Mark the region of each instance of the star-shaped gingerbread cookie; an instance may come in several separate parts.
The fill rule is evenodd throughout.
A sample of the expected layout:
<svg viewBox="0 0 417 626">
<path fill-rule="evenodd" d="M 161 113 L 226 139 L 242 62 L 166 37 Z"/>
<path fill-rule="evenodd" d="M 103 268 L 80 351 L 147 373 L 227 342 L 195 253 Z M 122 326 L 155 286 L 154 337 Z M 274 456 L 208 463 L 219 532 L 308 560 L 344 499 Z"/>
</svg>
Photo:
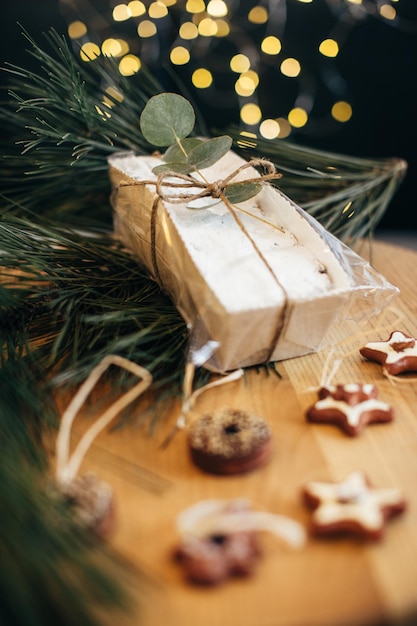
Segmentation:
<svg viewBox="0 0 417 626">
<path fill-rule="evenodd" d="M 318 392 L 318 401 L 307 410 L 306 415 L 307 420 L 314 423 L 333 423 L 337 425 L 347 434 L 351 436 L 358 436 L 367 425 L 372 423 L 391 422 L 394 418 L 394 410 L 390 405 L 377 399 L 378 391 L 374 384 L 366 384 L 352 383 L 348 384 L 321 387 Z"/>
<path fill-rule="evenodd" d="M 361 355 L 368 359 L 381 363 L 388 374 L 395 375 L 407 372 L 417 372 L 417 343 L 415 338 L 407 335 L 401 331 L 395 330 L 390 335 L 388 339 L 384 341 L 370 342 L 364 345 L 359 351 Z"/>
<path fill-rule="evenodd" d="M 332 483 L 313 481 L 306 484 L 303 490 L 303 497 L 306 504 L 313 508 L 311 523 L 311 529 L 313 534 L 320 536 L 332 535 L 342 533 L 352 534 L 367 539 L 380 540 L 384 534 L 385 522 L 389 519 L 404 512 L 406 508 L 406 502 L 400 491 L 394 488 L 372 488 L 363 472 L 354 470 L 344 481 Z"/>
</svg>

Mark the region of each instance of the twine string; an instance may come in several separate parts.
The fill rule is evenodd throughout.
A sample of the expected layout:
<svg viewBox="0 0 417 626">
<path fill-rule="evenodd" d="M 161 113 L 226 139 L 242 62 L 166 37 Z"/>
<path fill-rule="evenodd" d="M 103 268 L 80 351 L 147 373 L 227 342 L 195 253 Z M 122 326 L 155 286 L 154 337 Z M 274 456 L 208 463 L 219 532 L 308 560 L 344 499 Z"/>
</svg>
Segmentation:
<svg viewBox="0 0 417 626">
<path fill-rule="evenodd" d="M 99 433 L 129 404 L 141 395 L 152 383 L 152 375 L 147 369 L 123 357 L 116 355 L 107 355 L 95 366 L 77 392 L 63 414 L 56 442 L 56 456 L 57 460 L 56 473 L 57 483 L 70 483 L 76 475 L 87 451 Z M 111 365 L 116 365 L 129 371 L 142 379 L 116 400 L 94 423 L 84 434 L 80 440 L 71 457 L 69 452 L 70 436 L 72 425 L 76 416 L 92 390 L 104 372 Z"/>
<path fill-rule="evenodd" d="M 206 197 L 210 197 L 223 200 L 226 190 L 231 186 L 239 183 L 248 184 L 256 183 L 261 184 L 270 180 L 282 178 L 280 173 L 276 172 L 275 167 L 271 161 L 260 159 L 252 159 L 236 169 L 223 179 L 217 180 L 212 182 L 200 181 L 191 175 L 168 170 L 159 174 L 156 181 L 139 181 L 143 184 L 155 184 L 158 196 L 163 200 L 175 204 L 181 204 L 185 202 L 191 202 Z M 255 166 L 262 167 L 267 170 L 267 174 L 260 174 L 255 177 L 250 178 L 233 182 L 236 177 L 244 170 Z M 197 192 L 184 191 L 183 193 L 172 193 L 164 191 L 162 187 L 174 189 L 189 189 L 196 188 L 201 190 Z M 176 182 L 166 178 L 177 178 L 182 182 Z"/>
<path fill-rule="evenodd" d="M 220 378 L 210 382 L 193 391 L 193 382 L 195 374 L 195 365 L 191 362 L 186 363 L 183 385 L 183 397 L 180 414 L 171 430 L 162 442 L 161 447 L 166 448 L 171 442 L 178 431 L 186 429 L 187 419 L 193 408 L 198 397 L 204 392 L 210 389 L 238 380 L 245 374 L 242 368 L 235 370 L 228 374 Z"/>
<path fill-rule="evenodd" d="M 329 346 L 318 385 L 309 386 L 301 393 L 308 393 L 315 391 L 321 387 L 326 387 L 330 386 L 342 363 L 350 357 L 358 354 L 358 348 L 356 345 L 360 339 L 368 340 L 370 335 L 380 335 L 384 332 L 391 332 L 392 328 L 400 325 L 404 317 L 404 313 L 396 307 L 390 306 L 384 310 L 384 316 L 391 314 L 397 318 L 393 321 L 379 324 L 372 328 L 366 329 L 356 333 L 342 340 L 339 340 L 335 346 Z M 417 380 L 417 376 L 409 376 L 402 378 L 389 374 L 384 366 L 382 366 L 382 373 L 389 381 L 393 386 L 412 383 Z M 335 348 L 342 349 L 347 345 L 347 349 L 342 356 L 335 358 Z"/>
</svg>

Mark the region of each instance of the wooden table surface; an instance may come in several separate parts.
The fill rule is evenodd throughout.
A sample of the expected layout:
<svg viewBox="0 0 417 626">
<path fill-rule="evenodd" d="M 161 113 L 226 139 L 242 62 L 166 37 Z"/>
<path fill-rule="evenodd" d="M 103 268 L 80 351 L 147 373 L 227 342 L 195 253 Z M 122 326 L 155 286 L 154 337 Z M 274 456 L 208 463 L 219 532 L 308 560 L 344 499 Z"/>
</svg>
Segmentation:
<svg viewBox="0 0 417 626">
<path fill-rule="evenodd" d="M 187 452 L 184 432 L 180 432 L 165 450 L 159 445 L 178 417 L 178 404 L 170 415 L 162 417 L 152 437 L 147 436 L 134 419 L 122 429 L 102 433 L 91 447 L 81 471 L 91 469 L 113 486 L 116 500 L 118 527 L 110 542 L 115 549 L 148 575 L 146 584 L 138 577 L 137 585 L 138 609 L 116 623 L 125 626 L 208 626 L 224 624 L 231 626 L 354 626 L 417 623 L 417 377 L 392 381 L 384 376 L 380 365 L 363 361 L 357 349 L 367 341 L 386 339 L 390 330 L 399 329 L 413 336 L 417 336 L 417 252 L 378 242 L 373 247 L 373 263 L 402 293 L 382 315 L 350 327 L 351 341 L 340 344 L 337 332 L 332 338 L 335 348 L 335 358 L 343 358 L 333 382 L 372 382 L 378 385 L 380 398 L 394 406 L 396 417 L 393 423 L 368 426 L 358 438 L 347 437 L 338 427 L 306 423 L 305 410 L 313 402 L 327 356 L 327 351 L 278 363 L 277 368 L 282 377 L 252 371 L 243 379 L 203 393 L 197 401 L 195 414 L 222 406 L 253 409 L 268 420 L 273 430 L 273 455 L 268 465 L 245 476 L 219 477 L 204 474 L 192 464 Z M 409 506 L 405 514 L 389 522 L 382 542 L 369 543 L 347 538 L 328 540 L 309 538 L 302 549 L 294 550 L 274 536 L 262 535 L 263 554 L 255 574 L 248 579 L 234 579 L 218 587 L 206 589 L 185 583 L 181 570 L 170 556 L 177 541 L 175 518 L 183 509 L 202 499 L 244 497 L 249 499 L 255 509 L 286 515 L 308 527 L 310 513 L 301 502 L 300 490 L 305 481 L 314 479 L 328 481 L 341 479 L 355 469 L 362 469 L 376 487 L 399 487 L 406 496 Z M 91 416 L 81 415 L 74 425 L 74 443 L 86 425 L 91 424 Z"/>
</svg>

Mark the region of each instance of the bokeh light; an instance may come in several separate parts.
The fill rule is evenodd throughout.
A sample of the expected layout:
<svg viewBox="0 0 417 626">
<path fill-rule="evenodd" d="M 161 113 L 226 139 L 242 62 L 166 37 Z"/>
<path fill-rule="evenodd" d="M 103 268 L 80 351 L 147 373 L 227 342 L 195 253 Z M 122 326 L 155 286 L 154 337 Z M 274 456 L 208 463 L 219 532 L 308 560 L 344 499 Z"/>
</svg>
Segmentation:
<svg viewBox="0 0 417 626">
<path fill-rule="evenodd" d="M 240 116 L 243 122 L 251 126 L 259 123 L 262 118 L 262 113 L 260 108 L 257 104 L 251 103 L 247 103 L 241 108 L 240 112 Z"/>
<path fill-rule="evenodd" d="M 115 0 L 101 0 L 109 4 L 108 25 L 105 29 L 103 10 L 87 20 L 87 10 L 83 0 L 71 0 L 71 6 L 83 6 L 83 11 L 72 10 L 67 33 L 85 62 L 93 61 L 100 55 L 117 58 L 120 74 L 133 77 L 145 65 L 159 74 L 161 68 L 170 66 L 186 89 L 196 89 L 202 105 L 215 116 L 233 109 L 243 125 L 252 128 L 258 126 L 257 133 L 266 139 L 284 138 L 295 132 L 332 132 L 340 123 L 347 124 L 353 116 L 348 87 L 338 65 L 351 30 L 366 17 L 389 21 L 391 26 L 401 26 L 398 8 L 402 0 L 347 0 L 281 0 L 277 3 L 212 0 L 137 0 L 122 3 Z M 292 23 L 293 32 L 303 31 L 297 25 L 308 24 L 313 12 L 328 11 L 327 20 L 317 29 L 317 18 L 308 40 L 301 48 L 288 27 L 292 12 L 297 5 L 298 24 Z M 101 44 L 95 25 L 100 23 L 104 34 Z M 68 11 L 68 2 L 61 1 Z M 105 105 L 112 106 L 104 99 Z"/>
<path fill-rule="evenodd" d="M 190 60 L 190 54 L 187 48 L 181 46 L 177 46 L 171 50 L 170 57 L 171 62 L 175 65 L 182 65 L 187 64 Z"/>
<path fill-rule="evenodd" d="M 264 38 L 261 43 L 261 49 L 265 54 L 272 55 L 277 55 L 281 51 L 282 47 L 281 41 L 276 37 L 271 35 Z"/>
<path fill-rule="evenodd" d="M 339 52 L 339 47 L 337 42 L 333 38 L 329 38 L 322 41 L 319 46 L 319 51 L 322 55 L 333 58 L 337 56 Z"/>
<path fill-rule="evenodd" d="M 301 66 L 298 60 L 294 58 L 285 58 L 280 65 L 280 69 L 283 75 L 294 78 L 298 76 L 301 70 Z"/>
<path fill-rule="evenodd" d="M 269 16 L 268 11 L 265 7 L 259 5 L 254 7 L 249 11 L 248 18 L 249 22 L 256 24 L 263 24 L 267 22 Z"/>
<path fill-rule="evenodd" d="M 131 76 L 137 73 L 141 68 L 141 61 L 137 56 L 133 55 L 127 55 L 119 62 L 119 69 L 120 73 L 124 76 Z"/>
<path fill-rule="evenodd" d="M 198 68 L 193 72 L 192 77 L 192 82 L 195 87 L 199 89 L 204 89 L 208 88 L 212 84 L 213 78 L 211 72 L 205 68 Z"/>
<path fill-rule="evenodd" d="M 343 101 L 339 101 L 332 106 L 331 113 L 333 118 L 339 122 L 345 122 L 349 121 L 352 115 L 352 109 L 351 105 L 347 102 Z"/>
<path fill-rule="evenodd" d="M 100 47 L 96 44 L 92 42 L 86 42 L 81 48 L 80 52 L 80 56 L 82 60 L 87 62 L 91 61 L 100 56 L 101 52 Z"/>
<path fill-rule="evenodd" d="M 300 128 L 304 126 L 307 122 L 308 118 L 308 114 L 303 108 L 299 107 L 295 107 L 289 112 L 288 116 L 288 120 L 291 126 L 296 128 Z"/>
<path fill-rule="evenodd" d="M 79 20 L 77 20 L 69 24 L 68 29 L 68 34 L 71 39 L 75 39 L 83 37 L 87 32 L 87 27 L 85 23 Z"/>
</svg>

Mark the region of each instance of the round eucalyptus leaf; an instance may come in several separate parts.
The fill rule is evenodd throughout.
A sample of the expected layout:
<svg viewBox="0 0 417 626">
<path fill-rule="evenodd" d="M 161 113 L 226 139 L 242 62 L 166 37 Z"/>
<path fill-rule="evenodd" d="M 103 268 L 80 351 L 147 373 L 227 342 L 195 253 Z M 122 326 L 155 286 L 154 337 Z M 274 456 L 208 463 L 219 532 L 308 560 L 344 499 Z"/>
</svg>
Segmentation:
<svg viewBox="0 0 417 626">
<path fill-rule="evenodd" d="M 171 93 L 162 93 L 150 98 L 144 108 L 140 117 L 140 127 L 143 135 L 146 140 L 153 145 L 158 146 L 169 146 L 186 137 L 192 132 L 195 124 L 195 116 L 193 107 L 185 98 L 177 94 Z"/>
<path fill-rule="evenodd" d="M 157 175 L 163 173 L 172 172 L 182 174 L 188 174 L 194 171 L 194 168 L 187 163 L 175 162 L 168 162 L 170 163 L 165 163 L 157 166 L 152 169 L 152 172 Z"/>
<path fill-rule="evenodd" d="M 212 165 L 216 162 L 229 151 L 232 145 L 232 139 L 228 136 L 220 136 L 201 143 L 191 150 L 188 156 L 188 162 L 196 168 L 194 169 L 203 169 Z"/>
<path fill-rule="evenodd" d="M 261 183 L 247 183 L 242 182 L 229 185 L 224 191 L 225 195 L 229 201 L 233 204 L 237 204 L 246 200 L 250 199 L 258 194 L 262 187 Z"/>
<path fill-rule="evenodd" d="M 178 144 L 174 144 L 168 148 L 163 156 L 164 161 L 169 162 L 187 162 L 189 152 L 199 144 L 203 143 L 202 139 L 194 138 L 186 138 L 181 141 L 182 151 Z"/>
</svg>

